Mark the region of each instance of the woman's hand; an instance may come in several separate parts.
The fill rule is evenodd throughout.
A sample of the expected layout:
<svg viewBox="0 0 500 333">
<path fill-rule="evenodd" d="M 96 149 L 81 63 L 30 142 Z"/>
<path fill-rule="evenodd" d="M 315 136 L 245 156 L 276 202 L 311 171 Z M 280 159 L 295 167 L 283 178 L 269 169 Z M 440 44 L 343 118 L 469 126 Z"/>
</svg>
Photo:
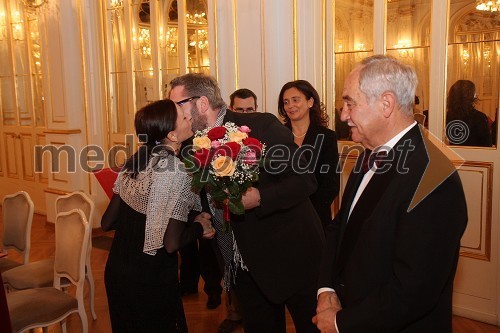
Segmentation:
<svg viewBox="0 0 500 333">
<path fill-rule="evenodd" d="M 201 224 L 203 228 L 203 235 L 202 237 L 206 239 L 212 239 L 215 235 L 216 232 L 212 225 L 211 220 L 210 221 L 211 216 L 209 213 L 203 212 L 202 213 L 196 216 L 193 222 L 197 222 Z"/>
</svg>

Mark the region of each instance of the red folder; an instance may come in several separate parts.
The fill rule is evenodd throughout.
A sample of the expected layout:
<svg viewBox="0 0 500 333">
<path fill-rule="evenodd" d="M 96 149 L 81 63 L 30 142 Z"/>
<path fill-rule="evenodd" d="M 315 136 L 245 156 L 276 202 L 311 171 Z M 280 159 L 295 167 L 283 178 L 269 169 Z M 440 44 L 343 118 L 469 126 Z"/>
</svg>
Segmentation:
<svg viewBox="0 0 500 333">
<path fill-rule="evenodd" d="M 120 169 L 121 168 L 106 168 L 95 171 L 94 170 L 94 174 L 102 188 L 110 199 L 113 195 L 113 187 L 119 173 Z"/>
</svg>

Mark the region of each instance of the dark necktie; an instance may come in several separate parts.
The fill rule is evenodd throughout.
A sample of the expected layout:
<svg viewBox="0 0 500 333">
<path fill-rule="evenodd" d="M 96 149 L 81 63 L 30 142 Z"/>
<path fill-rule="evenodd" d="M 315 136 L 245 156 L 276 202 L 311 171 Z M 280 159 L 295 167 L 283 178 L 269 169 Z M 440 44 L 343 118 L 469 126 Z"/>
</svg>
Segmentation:
<svg viewBox="0 0 500 333">
<path fill-rule="evenodd" d="M 372 169 L 375 164 L 379 169 L 381 167 L 385 160 L 387 156 L 387 151 L 382 151 L 372 152 L 368 150 L 365 153 L 363 160 L 362 169 L 363 173 L 365 173 Z"/>
</svg>

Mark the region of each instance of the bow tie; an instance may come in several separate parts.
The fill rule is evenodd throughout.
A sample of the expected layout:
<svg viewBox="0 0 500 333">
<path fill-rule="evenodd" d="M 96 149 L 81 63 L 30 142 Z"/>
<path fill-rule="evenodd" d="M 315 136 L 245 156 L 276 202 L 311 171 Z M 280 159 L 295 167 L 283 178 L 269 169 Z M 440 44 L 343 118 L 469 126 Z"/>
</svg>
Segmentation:
<svg viewBox="0 0 500 333">
<path fill-rule="evenodd" d="M 381 151 L 373 152 L 369 150 L 366 150 L 363 158 L 362 165 L 362 169 L 363 173 L 365 173 L 372 169 L 375 164 L 378 169 L 382 166 L 385 161 L 388 154 L 388 152 L 386 151 Z"/>
</svg>

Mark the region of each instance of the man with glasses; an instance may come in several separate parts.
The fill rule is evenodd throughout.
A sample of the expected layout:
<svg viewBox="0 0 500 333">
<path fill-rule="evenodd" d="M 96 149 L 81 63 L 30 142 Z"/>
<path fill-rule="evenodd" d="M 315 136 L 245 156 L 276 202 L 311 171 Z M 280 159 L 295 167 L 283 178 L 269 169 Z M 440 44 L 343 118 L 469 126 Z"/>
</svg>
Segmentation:
<svg viewBox="0 0 500 333">
<path fill-rule="evenodd" d="M 219 268 L 218 259 L 214 249 L 217 245 L 214 239 L 199 239 L 198 242 L 193 242 L 179 251 L 181 257 L 180 272 L 180 280 L 182 295 L 196 294 L 198 291 L 198 283 L 200 274 L 204 281 L 204 291 L 208 297 L 206 307 L 211 310 L 217 308 L 221 303 L 222 288 L 220 284 L 222 279 L 222 273 Z M 180 109 L 186 108 L 194 101 L 200 98 L 200 96 L 193 96 L 174 101 Z M 193 128 L 200 128 L 200 121 L 197 117 L 193 117 Z M 183 147 L 190 147 L 192 140 L 188 140 Z M 184 112 L 187 117 L 191 118 L 189 111 Z M 204 211 L 209 212 L 208 208 L 204 206 Z M 230 333 L 230 331 L 220 333 Z"/>
<path fill-rule="evenodd" d="M 230 104 L 228 108 L 233 111 L 241 113 L 249 113 L 257 111 L 257 97 L 254 92 L 246 88 L 242 88 L 235 91 L 230 95 Z"/>
<path fill-rule="evenodd" d="M 297 333 L 319 332 L 312 321 L 316 308 L 316 290 L 321 255 L 324 244 L 324 236 L 321 223 L 309 199 L 310 195 L 316 191 L 317 185 L 314 174 L 304 172 L 306 161 L 295 154 L 298 148 L 290 131 L 273 114 L 256 112 L 243 114 L 227 110 L 215 79 L 203 74 L 191 73 L 175 78 L 171 83 L 170 97 L 187 116 L 192 117 L 193 131 L 202 130 L 208 127 L 220 126 L 227 122 L 232 122 L 239 126 L 247 125 L 251 130 L 251 136 L 267 145 L 266 164 L 261 170 L 259 182 L 245 192 L 242 198 L 245 215 L 231 215 L 231 232 L 222 232 L 222 210 L 211 207 L 212 221 L 217 231 L 216 239 L 225 264 L 225 284 L 233 288 L 238 299 L 246 333 L 284 332 L 286 328 L 285 307 L 289 308 Z M 192 98 L 189 103 L 183 101 Z"/>
</svg>

